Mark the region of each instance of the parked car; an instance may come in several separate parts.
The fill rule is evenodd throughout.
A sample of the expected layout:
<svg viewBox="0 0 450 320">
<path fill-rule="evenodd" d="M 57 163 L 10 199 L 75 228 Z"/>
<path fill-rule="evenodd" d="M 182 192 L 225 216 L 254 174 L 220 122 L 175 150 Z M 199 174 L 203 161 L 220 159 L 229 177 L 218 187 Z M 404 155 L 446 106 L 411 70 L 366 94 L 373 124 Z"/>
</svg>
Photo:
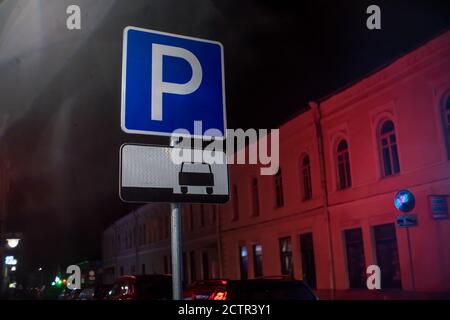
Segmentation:
<svg viewBox="0 0 450 320">
<path fill-rule="evenodd" d="M 112 288 L 112 285 L 95 285 L 97 286 L 89 287 L 82 289 L 80 293 L 79 292 L 78 300 L 103 300 L 105 299 Z"/>
<path fill-rule="evenodd" d="M 93 300 L 94 298 L 95 288 L 93 287 L 90 287 L 82 289 L 80 293 L 79 292 L 78 300 Z"/>
<path fill-rule="evenodd" d="M 124 276 L 118 279 L 114 284 L 107 297 L 108 300 L 168 300 L 172 299 L 172 280 L 171 276 L 165 275 L 130 275 L 128 276 Z"/>
<path fill-rule="evenodd" d="M 58 293 L 57 300 L 68 300 L 69 295 L 72 293 L 72 290 L 71 290 L 67 288 L 63 288 L 59 294 Z"/>
<path fill-rule="evenodd" d="M 98 285 L 95 287 L 94 294 L 94 300 L 102 300 L 107 299 L 108 295 L 111 290 L 113 286 L 114 285 Z"/>
<path fill-rule="evenodd" d="M 190 296 L 185 295 L 185 298 L 193 300 L 261 300 L 270 300 L 274 301 L 279 300 L 318 300 L 318 298 L 311 288 L 303 281 L 282 277 L 263 278 L 246 280 L 233 280 L 221 279 L 197 281 L 186 291 Z"/>
<path fill-rule="evenodd" d="M 73 289 L 75 290 L 71 290 L 68 294 L 64 296 L 64 300 L 78 300 L 79 298 L 79 296 L 82 290 L 80 289 Z"/>
</svg>

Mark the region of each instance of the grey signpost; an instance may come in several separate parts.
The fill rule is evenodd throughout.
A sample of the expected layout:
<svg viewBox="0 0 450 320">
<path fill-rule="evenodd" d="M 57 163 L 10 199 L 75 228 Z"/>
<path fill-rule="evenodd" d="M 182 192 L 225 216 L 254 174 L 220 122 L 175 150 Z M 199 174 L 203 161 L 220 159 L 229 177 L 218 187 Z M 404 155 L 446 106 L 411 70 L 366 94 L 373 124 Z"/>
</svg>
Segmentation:
<svg viewBox="0 0 450 320">
<path fill-rule="evenodd" d="M 417 226 L 417 216 L 413 214 L 409 214 L 415 207 L 415 198 L 412 192 L 408 190 L 400 190 L 395 196 L 394 200 L 394 204 L 397 209 L 402 212 L 408 214 L 397 217 L 397 223 L 399 227 L 406 228 L 406 234 L 408 247 L 409 261 L 411 272 L 411 280 L 412 290 L 415 291 L 415 283 L 414 268 L 412 258 L 412 252 L 410 236 L 410 227 Z"/>
<path fill-rule="evenodd" d="M 172 282 L 173 300 L 182 300 L 183 287 L 182 286 L 183 281 L 182 276 L 183 272 L 182 271 L 183 267 L 181 255 L 182 242 L 181 225 L 181 207 L 180 203 L 171 203 L 170 206 L 171 215 L 170 219 L 171 227 L 171 246 L 172 268 Z M 170 143 L 173 148 L 176 144 L 178 139 L 172 137 Z"/>
<path fill-rule="evenodd" d="M 181 240 L 181 208 L 179 203 L 171 203 L 171 244 L 172 266 L 172 275 L 173 279 L 172 283 L 173 289 L 173 296 L 174 300 L 182 300 L 182 270 L 181 249 L 182 245 Z"/>
</svg>

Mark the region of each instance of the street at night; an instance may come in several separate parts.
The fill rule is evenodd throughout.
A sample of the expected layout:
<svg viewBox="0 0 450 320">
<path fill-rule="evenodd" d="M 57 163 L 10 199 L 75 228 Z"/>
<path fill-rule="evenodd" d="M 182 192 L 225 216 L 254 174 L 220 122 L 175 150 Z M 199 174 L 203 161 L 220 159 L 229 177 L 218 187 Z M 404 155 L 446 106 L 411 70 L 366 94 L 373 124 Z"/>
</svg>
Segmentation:
<svg viewBox="0 0 450 320">
<path fill-rule="evenodd" d="M 180 319 L 279 317 L 296 305 L 282 304 L 300 300 L 314 310 L 325 303 L 364 301 L 450 301 L 450 2 L 437 0 L 338 0 L 273 1 L 177 0 L 0 0 L 0 301 L 17 307 L 18 301 L 32 301 L 35 305 L 64 304 L 74 300 L 95 300 L 95 304 L 129 308 L 109 301 L 167 301 L 155 306 Z"/>
</svg>

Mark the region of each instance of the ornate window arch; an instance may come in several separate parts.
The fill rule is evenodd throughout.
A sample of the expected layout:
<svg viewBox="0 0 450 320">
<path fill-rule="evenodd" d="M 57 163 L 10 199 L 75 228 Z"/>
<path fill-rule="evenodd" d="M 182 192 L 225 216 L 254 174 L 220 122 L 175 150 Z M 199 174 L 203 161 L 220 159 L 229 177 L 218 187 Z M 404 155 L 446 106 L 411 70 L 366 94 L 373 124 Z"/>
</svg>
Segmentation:
<svg viewBox="0 0 450 320">
<path fill-rule="evenodd" d="M 441 103 L 441 112 L 443 124 L 444 133 L 444 137 L 447 151 L 447 157 L 450 161 L 450 91 L 448 91 L 444 96 Z"/>
<path fill-rule="evenodd" d="M 260 212 L 259 190 L 259 186 L 258 179 L 255 177 L 253 177 L 251 184 L 252 182 L 251 188 L 252 188 L 251 192 L 252 196 L 252 216 L 257 217 L 255 216 L 259 216 Z"/>
<path fill-rule="evenodd" d="M 278 171 L 274 177 L 275 190 L 276 202 L 276 207 L 279 208 L 284 206 L 284 199 L 283 184 L 281 166 Z"/>
<path fill-rule="evenodd" d="M 394 121 L 390 119 L 385 119 L 379 122 L 377 135 L 381 165 L 382 170 L 381 170 L 383 177 L 391 176 L 400 173 L 400 165 L 399 160 L 397 139 L 396 134 Z"/>
<path fill-rule="evenodd" d="M 300 158 L 299 162 L 300 176 L 300 182 L 302 186 L 302 197 L 304 201 L 309 200 L 312 198 L 312 185 L 310 161 L 310 158 L 308 154 L 303 154 Z"/>
<path fill-rule="evenodd" d="M 345 138 L 341 138 L 336 142 L 335 152 L 335 156 L 337 175 L 337 185 L 338 189 L 343 189 L 350 188 L 352 184 L 351 172 L 350 167 L 350 160 L 348 144 L 347 140 Z"/>
</svg>

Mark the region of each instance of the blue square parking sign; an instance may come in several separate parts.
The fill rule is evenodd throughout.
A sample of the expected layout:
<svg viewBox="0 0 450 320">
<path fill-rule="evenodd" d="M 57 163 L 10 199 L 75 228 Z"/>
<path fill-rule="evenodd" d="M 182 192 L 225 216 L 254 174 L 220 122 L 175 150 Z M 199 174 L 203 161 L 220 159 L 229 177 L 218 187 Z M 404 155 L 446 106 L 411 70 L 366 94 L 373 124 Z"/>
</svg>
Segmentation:
<svg viewBox="0 0 450 320">
<path fill-rule="evenodd" d="M 223 48 L 220 43 L 212 41 L 132 27 L 127 27 L 124 31 L 123 47 L 121 127 L 127 133 L 158 135 L 171 135 L 176 129 L 184 129 L 192 135 L 199 136 L 198 132 L 194 132 L 194 121 L 201 121 L 202 129 L 201 136 L 214 136 L 221 139 L 225 134 L 226 126 Z M 204 134 L 209 129 L 217 129 L 221 134 Z"/>
</svg>

